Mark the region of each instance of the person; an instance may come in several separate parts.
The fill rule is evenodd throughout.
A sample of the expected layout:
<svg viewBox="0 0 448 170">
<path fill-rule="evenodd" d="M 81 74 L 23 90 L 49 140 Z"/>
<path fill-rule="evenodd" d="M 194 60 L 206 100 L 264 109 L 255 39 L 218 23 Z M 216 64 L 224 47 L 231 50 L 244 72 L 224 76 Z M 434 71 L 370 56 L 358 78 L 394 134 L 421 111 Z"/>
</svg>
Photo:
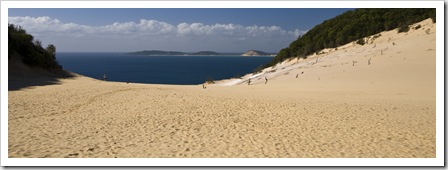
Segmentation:
<svg viewBox="0 0 448 170">
<path fill-rule="evenodd" d="M 266 76 L 265 79 L 265 84 L 267 84 L 268 80 Z"/>
<path fill-rule="evenodd" d="M 296 78 L 298 78 L 299 73 L 298 75 L 297 73 Z"/>
<path fill-rule="evenodd" d="M 103 76 L 103 80 L 106 81 L 107 81 L 107 75 L 105 73 Z"/>
<path fill-rule="evenodd" d="M 250 85 L 251 81 L 251 79 L 248 80 L 248 85 Z"/>
</svg>

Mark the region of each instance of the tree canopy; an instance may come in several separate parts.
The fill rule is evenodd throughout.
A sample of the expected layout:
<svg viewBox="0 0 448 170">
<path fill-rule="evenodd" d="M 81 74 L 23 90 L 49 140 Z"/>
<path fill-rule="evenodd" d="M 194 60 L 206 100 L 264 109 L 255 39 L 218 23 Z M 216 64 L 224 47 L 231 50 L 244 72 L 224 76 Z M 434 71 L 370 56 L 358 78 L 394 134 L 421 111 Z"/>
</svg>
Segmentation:
<svg viewBox="0 0 448 170">
<path fill-rule="evenodd" d="M 359 39 L 379 33 L 379 32 L 391 30 L 396 28 L 407 27 L 412 24 L 416 23 L 428 18 L 431 18 L 433 22 L 436 22 L 436 8 L 398 8 L 400 9 L 386 8 L 382 9 L 376 8 L 368 8 L 366 9 L 357 9 L 348 11 L 331 19 L 327 20 L 313 28 L 293 42 L 287 47 L 280 50 L 275 58 L 264 67 L 270 67 L 289 58 L 295 57 L 304 58 L 309 55 L 319 51 L 325 48 L 334 48 Z"/>
<path fill-rule="evenodd" d="M 50 69 L 61 68 L 61 67 L 56 60 L 55 56 L 56 54 L 56 47 L 52 44 L 50 44 L 44 49 L 40 40 L 34 40 L 34 37 L 26 32 L 26 31 L 19 26 L 16 26 L 12 24 L 8 24 L 8 57 L 10 58 L 12 55 L 17 54 L 21 56 L 23 63 L 32 66 L 39 66 L 46 69 Z"/>
</svg>

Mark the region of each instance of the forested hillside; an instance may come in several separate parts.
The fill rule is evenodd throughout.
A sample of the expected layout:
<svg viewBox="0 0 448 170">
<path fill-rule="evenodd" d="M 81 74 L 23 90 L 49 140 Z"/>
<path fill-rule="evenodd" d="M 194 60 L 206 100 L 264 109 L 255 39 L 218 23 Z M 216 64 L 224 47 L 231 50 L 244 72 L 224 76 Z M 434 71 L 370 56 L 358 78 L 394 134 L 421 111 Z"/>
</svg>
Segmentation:
<svg viewBox="0 0 448 170">
<path fill-rule="evenodd" d="M 325 48 L 334 48 L 359 39 L 368 36 L 384 31 L 400 28 L 399 31 L 403 32 L 407 31 L 409 25 L 430 18 L 436 23 L 436 9 L 430 8 L 408 9 L 410 8 L 390 9 L 359 9 L 348 11 L 331 19 L 327 20 L 311 29 L 305 34 L 290 44 L 289 47 L 280 50 L 275 58 L 264 67 L 272 66 L 289 58 L 295 57 L 304 58 L 309 55 L 319 51 Z"/>
<path fill-rule="evenodd" d="M 61 69 L 61 67 L 56 60 L 55 56 L 56 52 L 56 48 L 53 44 L 49 44 L 45 49 L 42 46 L 41 41 L 38 40 L 34 40 L 34 37 L 26 32 L 26 31 L 19 26 L 16 26 L 12 24 L 8 24 L 8 57 L 10 60 L 13 55 L 21 56 L 23 63 L 32 66 L 37 66 L 41 67 L 45 69 Z"/>
</svg>

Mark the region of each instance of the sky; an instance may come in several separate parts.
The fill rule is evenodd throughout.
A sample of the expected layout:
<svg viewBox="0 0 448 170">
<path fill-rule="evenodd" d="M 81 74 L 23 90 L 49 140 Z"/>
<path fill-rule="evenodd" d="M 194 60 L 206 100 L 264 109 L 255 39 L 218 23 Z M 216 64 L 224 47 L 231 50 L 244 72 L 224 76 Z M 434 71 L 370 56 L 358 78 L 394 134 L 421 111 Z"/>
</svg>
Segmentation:
<svg viewBox="0 0 448 170">
<path fill-rule="evenodd" d="M 324 9 L 314 8 L 253 8 L 249 9 L 239 8 L 232 9 L 222 8 L 173 9 L 165 8 L 146 8 L 142 9 L 136 8 L 127 9 L 105 8 L 42 8 L 38 9 L 32 8 L 9 8 L 8 13 L 8 23 L 19 25 L 45 45 L 54 44 L 59 52 L 126 52 L 146 50 L 164 50 L 190 52 L 205 51 L 228 52 L 244 52 L 248 50 L 259 50 L 267 52 L 277 52 L 281 49 L 286 47 L 293 41 L 315 26 L 344 12 L 353 9 L 342 9 L 328 8 Z"/>
</svg>

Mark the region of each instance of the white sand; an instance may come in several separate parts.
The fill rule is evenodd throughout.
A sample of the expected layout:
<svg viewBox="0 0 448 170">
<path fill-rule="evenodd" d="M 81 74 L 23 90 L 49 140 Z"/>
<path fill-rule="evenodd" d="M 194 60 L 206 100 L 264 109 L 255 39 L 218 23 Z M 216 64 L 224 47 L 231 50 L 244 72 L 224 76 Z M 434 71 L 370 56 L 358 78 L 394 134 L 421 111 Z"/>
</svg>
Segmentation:
<svg viewBox="0 0 448 170">
<path fill-rule="evenodd" d="M 384 32 L 370 44 L 364 46 L 349 44 L 337 49 L 327 49 L 327 53 L 296 62 L 292 60 L 257 75 L 249 75 L 240 80 L 225 80 L 219 85 L 208 85 L 206 90 L 201 85 L 187 86 L 134 84 L 100 81 L 84 77 L 62 80 L 60 84 L 34 87 L 8 92 L 8 141 L 9 157 L 295 157 L 435 157 L 436 147 L 435 72 L 435 25 L 426 19 L 418 30 L 411 29 L 408 33 Z M 253 82 L 250 86 L 243 83 L 251 76 Z M 270 80 L 265 84 L 264 76 Z M 351 61 L 357 61 L 354 67 Z"/>
</svg>

